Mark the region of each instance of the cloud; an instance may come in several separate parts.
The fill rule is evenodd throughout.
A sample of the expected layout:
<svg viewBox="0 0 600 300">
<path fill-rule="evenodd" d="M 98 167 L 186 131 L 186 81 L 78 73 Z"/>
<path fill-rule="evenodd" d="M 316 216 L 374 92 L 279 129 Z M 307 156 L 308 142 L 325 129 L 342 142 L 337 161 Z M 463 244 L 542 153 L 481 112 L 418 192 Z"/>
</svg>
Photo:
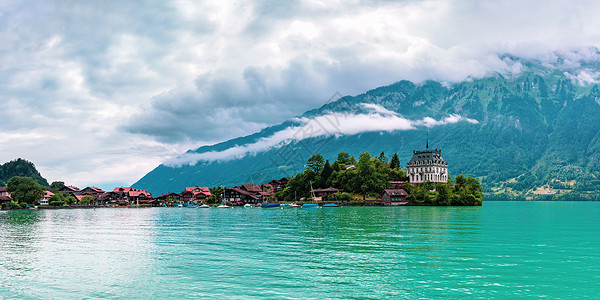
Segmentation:
<svg viewBox="0 0 600 300">
<path fill-rule="evenodd" d="M 235 146 L 222 151 L 212 151 L 200 153 L 187 153 L 167 161 L 164 165 L 171 166 L 194 165 L 201 161 L 226 161 L 240 158 L 283 146 L 293 142 L 300 141 L 306 139 L 327 136 L 353 135 L 365 132 L 412 130 L 420 126 L 431 127 L 457 123 L 463 121 L 478 125 L 479 121 L 456 115 L 451 115 L 440 120 L 427 117 L 420 120 L 411 120 L 403 118 L 396 113 L 388 110 L 381 106 L 374 104 L 363 103 L 360 105 L 373 111 L 368 114 L 347 114 L 331 113 L 310 118 L 296 118 L 295 120 L 299 125 L 291 126 L 275 133 L 270 136 L 262 138 L 255 142 L 244 145 Z"/>
</svg>

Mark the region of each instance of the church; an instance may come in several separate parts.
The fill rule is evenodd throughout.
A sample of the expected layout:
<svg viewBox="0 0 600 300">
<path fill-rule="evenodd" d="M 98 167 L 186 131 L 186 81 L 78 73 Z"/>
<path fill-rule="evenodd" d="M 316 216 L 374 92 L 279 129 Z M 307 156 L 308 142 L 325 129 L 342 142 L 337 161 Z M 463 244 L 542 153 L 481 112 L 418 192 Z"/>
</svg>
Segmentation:
<svg viewBox="0 0 600 300">
<path fill-rule="evenodd" d="M 413 156 L 407 164 L 406 171 L 407 169 L 407 175 L 410 183 L 420 183 L 428 181 L 437 182 L 446 182 L 448 179 L 448 165 L 442 157 L 441 154 L 441 149 L 429 150 L 428 145 L 428 139 L 425 151 L 417 151 L 413 150 Z"/>
</svg>

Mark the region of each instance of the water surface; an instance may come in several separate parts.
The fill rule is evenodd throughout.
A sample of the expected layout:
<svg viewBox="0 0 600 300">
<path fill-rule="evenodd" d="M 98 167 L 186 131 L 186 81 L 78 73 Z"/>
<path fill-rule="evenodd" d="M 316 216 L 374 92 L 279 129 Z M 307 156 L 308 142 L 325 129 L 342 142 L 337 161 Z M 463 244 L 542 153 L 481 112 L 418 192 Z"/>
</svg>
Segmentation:
<svg viewBox="0 0 600 300">
<path fill-rule="evenodd" d="M 227 298 L 231 299 L 384 298 L 528 298 L 532 297 L 565 298 L 597 298 L 600 291 L 600 203 L 586 202 L 486 202 L 483 207 L 350 207 L 323 209 L 287 209 L 283 210 L 247 209 L 130 208 L 16 211 L 0 212 L 0 298 Z"/>
</svg>

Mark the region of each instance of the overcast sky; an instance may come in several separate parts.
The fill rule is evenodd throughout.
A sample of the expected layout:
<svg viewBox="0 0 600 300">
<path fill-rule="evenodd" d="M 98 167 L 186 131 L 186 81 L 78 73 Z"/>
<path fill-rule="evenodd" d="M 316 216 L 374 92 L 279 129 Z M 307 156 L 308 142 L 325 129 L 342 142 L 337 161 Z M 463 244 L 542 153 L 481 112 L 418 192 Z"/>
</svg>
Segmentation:
<svg viewBox="0 0 600 300">
<path fill-rule="evenodd" d="M 600 1 L 334 1 L 52 1 L 0 1 L 0 163 L 20 157 L 32 161 L 49 181 L 61 180 L 81 187 L 93 185 L 105 188 L 131 184 L 159 164 L 189 149 L 251 133 L 321 106 L 336 92 L 353 95 L 404 79 L 420 82 L 429 79 L 458 82 L 469 76 L 479 77 L 493 71 L 518 71 L 518 65 L 500 59 L 498 55 L 509 54 L 526 58 L 547 57 L 556 51 L 565 53 L 600 46 Z"/>
</svg>

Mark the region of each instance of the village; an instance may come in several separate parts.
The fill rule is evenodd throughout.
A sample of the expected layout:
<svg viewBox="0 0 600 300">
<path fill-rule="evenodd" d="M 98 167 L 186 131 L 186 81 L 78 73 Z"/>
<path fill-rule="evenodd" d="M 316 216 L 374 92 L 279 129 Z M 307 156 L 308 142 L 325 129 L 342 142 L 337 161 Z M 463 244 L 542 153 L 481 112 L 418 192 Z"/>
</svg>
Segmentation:
<svg viewBox="0 0 600 300">
<path fill-rule="evenodd" d="M 107 192 L 97 187 L 88 187 L 81 189 L 74 186 L 65 186 L 57 191 L 65 197 L 72 197 L 77 200 L 68 207 L 191 207 L 209 204 L 225 203 L 229 206 L 242 206 L 249 204 L 259 207 L 264 203 L 270 203 L 278 200 L 274 197 L 276 192 L 282 191 L 291 177 L 284 177 L 262 185 L 254 184 L 244 184 L 230 188 L 223 189 L 223 194 L 213 197 L 209 188 L 200 186 L 186 187 L 179 193 L 172 192 L 156 197 L 146 190 L 128 187 L 116 187 L 111 191 Z M 404 181 L 391 181 L 392 189 L 385 189 L 380 198 L 376 199 L 371 198 L 360 204 L 369 206 L 386 205 L 407 205 Z M 336 199 L 335 195 L 344 192 L 332 187 L 313 190 L 315 197 L 311 199 L 303 198 L 298 199 L 297 203 L 308 202 L 323 203 L 335 203 L 347 205 L 358 202 L 344 199 Z M 55 193 L 47 189 L 37 203 L 39 208 L 50 208 L 65 207 L 64 202 L 58 206 L 51 200 Z M 8 203 L 13 200 L 6 187 L 0 187 L 0 204 Z M 82 200 L 87 196 L 94 199 L 90 202 Z M 363 196 L 357 195 L 357 199 Z"/>
<path fill-rule="evenodd" d="M 396 153 L 389 162 L 383 151 L 378 157 L 373 157 L 367 152 L 361 154 L 359 160 L 345 152 L 340 153 L 332 165 L 319 154 L 313 155 L 307 162 L 305 171 L 293 177 L 285 177 L 261 184 L 248 183 L 232 187 L 219 186 L 210 188 L 206 186 L 194 186 L 186 187 L 179 191 L 156 196 L 144 189 L 129 187 L 116 187 L 111 191 L 105 191 L 97 187 L 89 186 L 82 189 L 62 183 L 46 188 L 36 190 L 36 198 L 25 201 L 15 201 L 7 187 L 0 187 L 0 203 L 3 209 L 34 208 L 133 207 L 213 207 L 231 207 L 235 206 L 258 207 L 273 207 L 273 203 L 292 204 L 296 206 L 309 203 L 313 206 L 329 205 L 334 206 L 394 206 L 417 205 L 481 205 L 482 195 L 478 179 L 457 175 L 455 185 L 448 174 L 448 165 L 442 157 L 440 149 L 430 150 L 428 141 L 424 151 L 414 151 L 411 159 L 406 165 L 406 172 L 400 168 L 400 163 Z"/>
</svg>

